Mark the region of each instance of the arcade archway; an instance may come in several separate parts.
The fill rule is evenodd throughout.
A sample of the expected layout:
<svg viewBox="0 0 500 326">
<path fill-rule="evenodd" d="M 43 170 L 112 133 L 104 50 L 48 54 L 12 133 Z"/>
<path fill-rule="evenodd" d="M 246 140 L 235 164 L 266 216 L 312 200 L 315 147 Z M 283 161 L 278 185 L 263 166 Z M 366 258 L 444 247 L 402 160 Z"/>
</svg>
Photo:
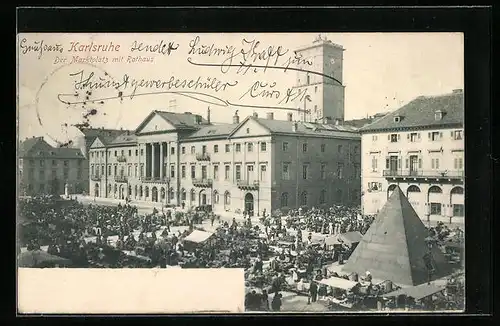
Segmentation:
<svg viewBox="0 0 500 326">
<path fill-rule="evenodd" d="M 249 216 L 253 216 L 254 214 L 254 198 L 253 194 L 249 193 L 248 192 L 245 196 L 245 211 Z"/>
</svg>

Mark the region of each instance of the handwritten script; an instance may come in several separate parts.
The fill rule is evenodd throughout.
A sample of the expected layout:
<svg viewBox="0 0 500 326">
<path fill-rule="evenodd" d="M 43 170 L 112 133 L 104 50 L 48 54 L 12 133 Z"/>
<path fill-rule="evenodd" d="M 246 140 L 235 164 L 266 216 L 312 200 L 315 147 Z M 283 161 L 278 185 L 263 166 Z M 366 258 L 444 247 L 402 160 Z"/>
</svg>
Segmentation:
<svg viewBox="0 0 500 326">
<path fill-rule="evenodd" d="M 189 42 L 188 62 L 195 64 L 191 56 L 202 58 L 211 57 L 220 58 L 222 62 L 214 64 L 199 64 L 207 66 L 218 66 L 223 74 L 229 72 L 231 67 L 237 67 L 237 73 L 244 75 L 250 71 L 256 73 L 261 71 L 265 72 L 270 68 L 278 68 L 286 71 L 293 65 L 303 65 L 312 66 L 312 61 L 303 57 L 300 53 L 294 52 L 293 56 L 289 55 L 289 50 L 280 45 L 273 45 L 263 46 L 259 40 L 252 40 L 242 39 L 242 47 L 238 48 L 234 46 L 225 45 L 223 46 L 218 46 L 214 44 L 200 44 L 201 40 L 200 36 L 197 36 Z"/>
</svg>

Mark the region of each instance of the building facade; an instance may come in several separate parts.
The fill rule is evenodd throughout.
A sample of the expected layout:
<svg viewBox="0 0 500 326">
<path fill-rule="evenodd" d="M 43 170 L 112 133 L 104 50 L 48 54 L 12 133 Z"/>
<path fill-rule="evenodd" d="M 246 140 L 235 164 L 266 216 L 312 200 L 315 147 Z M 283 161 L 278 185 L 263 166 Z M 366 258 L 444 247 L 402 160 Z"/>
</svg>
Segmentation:
<svg viewBox="0 0 500 326">
<path fill-rule="evenodd" d="M 77 126 L 82 135 L 75 138 L 74 141 L 75 146 L 81 149 L 87 159 L 89 158 L 89 151 L 90 147 L 98 136 L 105 141 L 109 141 L 113 140 L 120 135 L 123 134 L 123 130 L 112 129 L 96 128 L 91 128 L 86 126 L 78 125 Z M 83 193 L 89 193 L 89 178 L 87 178 L 83 186 Z M 88 163 L 86 168 L 89 169 Z"/>
<path fill-rule="evenodd" d="M 84 155 L 80 149 L 72 148 L 55 148 L 50 145 L 41 137 L 34 137 L 23 140 L 19 147 L 19 161 L 18 172 L 20 191 L 20 195 L 30 196 L 44 194 L 53 194 L 60 195 L 65 193 L 66 187 L 70 194 L 83 192 L 89 179 L 89 175 L 88 171 L 89 165 Z"/>
<path fill-rule="evenodd" d="M 395 111 L 377 120 L 361 129 L 362 139 L 361 143 L 362 153 L 362 206 L 365 214 L 375 214 L 383 206 L 395 187 L 399 186 L 408 198 L 420 218 L 424 220 L 463 221 L 464 213 L 464 108 L 462 90 L 456 90 L 450 94 L 428 97 L 421 96 Z"/>
<path fill-rule="evenodd" d="M 232 124 L 211 124 L 209 116 L 205 119 L 196 114 L 153 111 L 139 126 L 135 131 L 124 131 L 117 139 L 107 140 L 97 137 L 90 147 L 90 192 L 93 196 L 159 202 L 170 205 L 193 207 L 210 204 L 215 211 L 247 211 L 254 215 L 260 215 L 264 209 L 268 212 L 283 207 L 293 208 L 305 206 L 331 205 L 335 204 L 360 205 L 360 175 L 361 171 L 360 146 L 360 137 L 356 129 L 342 126 L 300 122 L 288 120 L 275 120 L 271 112 L 264 119 L 252 114 L 241 122 L 236 112 Z"/>
</svg>

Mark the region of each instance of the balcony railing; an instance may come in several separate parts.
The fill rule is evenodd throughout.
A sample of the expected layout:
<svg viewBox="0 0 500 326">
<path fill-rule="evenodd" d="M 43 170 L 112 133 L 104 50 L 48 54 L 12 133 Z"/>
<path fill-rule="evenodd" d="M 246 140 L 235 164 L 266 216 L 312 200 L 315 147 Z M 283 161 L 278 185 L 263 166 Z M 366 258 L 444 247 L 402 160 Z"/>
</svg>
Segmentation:
<svg viewBox="0 0 500 326">
<path fill-rule="evenodd" d="M 128 180 L 127 176 L 123 176 L 119 175 L 114 177 L 115 182 L 126 183 L 128 182 Z"/>
<path fill-rule="evenodd" d="M 145 183 L 168 183 L 170 182 L 170 178 L 168 177 L 161 177 L 163 178 L 157 177 L 141 177 L 140 180 Z"/>
<path fill-rule="evenodd" d="M 193 185 L 196 187 L 211 187 L 213 183 L 213 180 L 211 179 L 194 179 L 193 181 Z"/>
<path fill-rule="evenodd" d="M 259 188 L 259 181 L 255 180 L 256 181 L 241 180 L 237 180 L 237 187 L 243 190 L 255 190 Z"/>
<path fill-rule="evenodd" d="M 118 156 L 117 159 L 118 162 L 126 162 L 127 160 L 125 156 Z"/>
<path fill-rule="evenodd" d="M 99 181 L 101 180 L 101 176 L 99 175 L 91 175 L 91 180 L 94 181 Z"/>
<path fill-rule="evenodd" d="M 210 155 L 207 153 L 197 153 L 196 155 L 196 159 L 199 161 L 210 161 Z"/>
<path fill-rule="evenodd" d="M 453 170 L 449 171 L 445 170 L 426 170 L 428 171 L 420 170 L 416 170 L 412 171 L 408 170 L 383 170 L 383 177 L 394 178 L 420 178 L 443 179 L 464 179 L 464 170 Z"/>
</svg>

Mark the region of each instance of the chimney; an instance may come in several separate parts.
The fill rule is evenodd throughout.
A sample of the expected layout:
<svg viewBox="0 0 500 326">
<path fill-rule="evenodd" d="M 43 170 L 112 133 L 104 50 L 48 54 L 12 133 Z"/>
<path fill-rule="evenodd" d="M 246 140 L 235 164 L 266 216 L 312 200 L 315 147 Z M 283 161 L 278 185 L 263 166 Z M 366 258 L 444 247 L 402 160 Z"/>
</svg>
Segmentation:
<svg viewBox="0 0 500 326">
<path fill-rule="evenodd" d="M 298 128 L 298 122 L 295 121 L 293 124 L 293 130 L 292 128 L 293 132 L 297 132 Z"/>
<path fill-rule="evenodd" d="M 275 115 L 271 112 L 267 113 L 267 119 L 269 120 L 273 120 L 274 116 Z"/>
<path fill-rule="evenodd" d="M 258 116 L 257 112 L 254 112 L 253 115 L 254 118 L 258 118 Z"/>
<path fill-rule="evenodd" d="M 208 107 L 207 112 L 207 120 L 210 125 L 211 120 L 210 122 L 210 107 Z"/>
<path fill-rule="evenodd" d="M 287 121 L 292 121 L 293 117 L 293 114 L 291 113 L 287 113 Z"/>
<path fill-rule="evenodd" d="M 239 124 L 239 121 L 238 110 L 236 110 L 234 115 L 233 118 L 233 124 Z"/>
</svg>

